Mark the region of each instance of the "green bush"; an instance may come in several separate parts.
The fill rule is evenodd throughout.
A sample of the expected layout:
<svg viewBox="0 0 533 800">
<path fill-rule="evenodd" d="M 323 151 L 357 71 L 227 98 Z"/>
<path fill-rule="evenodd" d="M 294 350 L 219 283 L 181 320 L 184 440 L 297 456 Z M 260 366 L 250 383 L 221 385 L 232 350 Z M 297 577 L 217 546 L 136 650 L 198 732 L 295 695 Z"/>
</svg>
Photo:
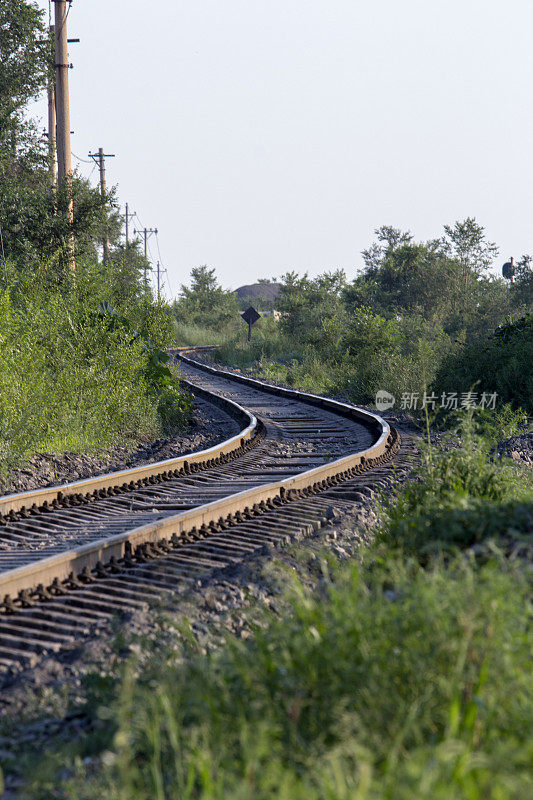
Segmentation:
<svg viewBox="0 0 533 800">
<path fill-rule="evenodd" d="M 8 292 L 0 294 L 0 473 L 4 479 L 11 469 L 22 464 L 33 452 L 98 451 L 117 441 L 157 438 L 162 431 L 162 422 L 158 414 L 159 401 L 166 423 L 170 418 L 171 398 L 166 387 L 164 398 L 159 398 L 148 370 L 149 360 L 144 339 L 133 340 L 130 329 L 111 323 L 107 316 L 87 308 L 73 295 L 50 291 L 47 296 L 32 295 L 14 304 Z M 174 421 L 183 419 L 187 403 L 175 387 L 172 391 L 180 412 L 174 412 Z"/>
<path fill-rule="evenodd" d="M 459 447 L 453 439 L 439 448 L 425 447 L 421 463 L 414 471 L 413 480 L 398 490 L 394 496 L 385 500 L 383 505 L 387 521 L 379 536 L 382 541 L 427 560 L 428 554 L 466 547 L 488 540 L 517 539 L 531 534 L 533 525 L 533 475 L 525 467 L 521 468 L 508 460 L 497 459 L 489 450 L 490 442 L 474 434 L 473 418 L 466 418 L 458 432 L 461 438 Z"/>
<path fill-rule="evenodd" d="M 183 426 L 190 418 L 192 410 L 192 402 L 190 398 L 180 387 L 178 379 L 172 375 L 172 377 L 159 383 L 155 390 L 155 395 L 157 403 L 157 411 L 161 421 L 164 432 L 169 433 Z"/>
<path fill-rule="evenodd" d="M 400 547 L 405 553 L 413 553 L 426 562 L 428 557 L 436 553 L 460 549 L 491 541 L 514 546 L 519 540 L 530 544 L 533 531 L 533 492 L 530 500 L 522 502 L 515 500 L 503 502 L 495 502 L 471 498 L 458 501 L 456 505 L 439 508 L 429 508 L 416 515 L 406 517 L 396 513 L 380 538 L 386 538 L 389 544 Z"/>
<path fill-rule="evenodd" d="M 529 317 L 529 323 L 526 318 L 514 324 L 506 325 L 496 331 L 495 335 L 469 341 L 463 348 L 453 355 L 445 359 L 438 372 L 435 381 L 435 390 L 439 393 L 443 391 L 465 392 L 475 388 L 480 392 L 497 392 L 499 403 L 510 403 L 514 409 L 522 408 L 533 415 L 533 371 L 531 367 L 533 363 L 533 318 Z"/>
</svg>

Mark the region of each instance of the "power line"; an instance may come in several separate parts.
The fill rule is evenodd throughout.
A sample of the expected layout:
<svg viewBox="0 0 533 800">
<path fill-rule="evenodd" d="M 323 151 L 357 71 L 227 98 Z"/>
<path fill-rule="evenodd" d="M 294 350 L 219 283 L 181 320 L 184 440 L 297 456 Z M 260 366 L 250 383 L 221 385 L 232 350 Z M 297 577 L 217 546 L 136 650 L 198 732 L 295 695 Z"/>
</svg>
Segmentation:
<svg viewBox="0 0 533 800">
<path fill-rule="evenodd" d="M 78 161 L 89 164 L 94 163 L 92 162 L 94 161 L 81 158 L 78 156 L 73 152 L 72 153 L 72 154 Z"/>
<path fill-rule="evenodd" d="M 163 280 L 162 285 L 162 286 L 167 288 L 170 295 L 173 295 L 172 290 L 170 285 L 170 281 L 168 271 L 169 270 L 165 268 L 162 274 L 166 276 Z"/>
<path fill-rule="evenodd" d="M 168 270 L 165 266 L 161 273 L 166 275 L 166 281 L 168 285 L 168 289 L 170 293 L 172 299 L 175 295 L 171 283 L 170 279 L 170 275 Z M 156 236 L 156 241 L 158 252 L 159 259 L 162 265 L 164 266 L 163 260 L 161 256 L 159 241 L 157 234 Z"/>
<path fill-rule="evenodd" d="M 175 294 L 172 288 L 170 277 L 169 273 L 167 269 L 165 269 L 165 272 L 167 276 L 167 280 L 169 289 L 171 296 L 171 297 L 175 297 Z"/>
<path fill-rule="evenodd" d="M 159 243 L 158 235 L 156 232 L 156 241 L 159 259 L 162 264 L 163 261 L 161 255 Z"/>
<path fill-rule="evenodd" d="M 158 263 L 158 300 L 160 296 L 160 285 L 159 286 L 160 279 L 160 275 L 165 274 L 168 276 L 168 270 L 164 266 L 163 260 L 161 256 L 158 234 L 156 232 L 156 241 L 159 260 Z M 159 271 L 159 264 L 163 265 L 163 269 Z M 161 287 L 162 288 L 163 283 Z M 170 284 L 169 287 L 170 290 Z"/>
<path fill-rule="evenodd" d="M 79 162 L 87 164 L 92 164 L 92 168 L 90 172 L 89 173 L 88 177 L 85 177 L 86 180 L 89 181 L 93 174 L 95 170 L 97 165 L 96 162 L 86 160 L 79 157 L 76 154 L 72 153 L 72 154 Z"/>
</svg>

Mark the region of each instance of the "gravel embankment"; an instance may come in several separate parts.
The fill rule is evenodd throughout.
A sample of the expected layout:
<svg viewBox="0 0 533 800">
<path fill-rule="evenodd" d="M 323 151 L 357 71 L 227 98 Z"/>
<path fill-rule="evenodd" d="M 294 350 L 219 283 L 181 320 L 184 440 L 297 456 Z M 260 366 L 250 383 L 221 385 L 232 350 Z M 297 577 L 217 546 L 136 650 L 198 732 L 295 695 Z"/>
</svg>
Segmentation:
<svg viewBox="0 0 533 800">
<path fill-rule="evenodd" d="M 533 465 L 533 432 L 528 432 L 512 437 L 503 442 L 499 443 L 497 447 L 497 453 L 501 456 L 505 456 L 509 457 L 515 461 L 521 461 L 528 465 Z"/>
</svg>

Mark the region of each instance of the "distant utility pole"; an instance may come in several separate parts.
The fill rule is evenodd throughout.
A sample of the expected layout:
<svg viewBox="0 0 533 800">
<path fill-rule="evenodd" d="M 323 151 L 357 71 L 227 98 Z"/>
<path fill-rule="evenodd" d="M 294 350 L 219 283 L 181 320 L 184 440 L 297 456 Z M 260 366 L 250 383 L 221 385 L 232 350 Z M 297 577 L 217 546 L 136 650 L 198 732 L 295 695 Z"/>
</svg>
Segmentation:
<svg viewBox="0 0 533 800">
<path fill-rule="evenodd" d="M 67 256 L 70 271 L 75 274 L 74 239 L 72 229 L 73 219 L 72 179 L 69 100 L 68 71 L 70 67 L 68 60 L 67 29 L 67 13 L 65 0 L 53 0 L 55 7 L 55 24 L 54 28 L 55 48 L 55 71 L 56 75 L 55 98 L 57 159 L 58 177 L 59 188 L 65 189 L 68 197 L 67 210 L 67 221 L 71 229 L 68 239 L 67 247 L 68 251 Z"/>
<path fill-rule="evenodd" d="M 137 212 L 129 212 L 129 206 L 127 202 L 125 205 L 125 222 L 126 242 L 126 246 L 129 242 L 129 219 L 135 217 Z"/>
<path fill-rule="evenodd" d="M 105 154 L 103 148 L 99 148 L 98 153 L 88 153 L 89 157 L 93 159 L 99 165 L 100 177 L 100 189 L 102 197 L 105 197 L 106 191 L 105 168 L 105 158 L 110 157 L 115 157 L 115 154 Z M 107 228 L 104 231 L 104 235 L 102 240 L 103 250 L 103 259 L 104 263 L 107 263 L 109 256 L 109 246 L 108 233 Z"/>
<path fill-rule="evenodd" d="M 161 262 L 157 261 L 157 300 L 159 303 L 160 297 L 160 263 Z"/>
<path fill-rule="evenodd" d="M 48 96 L 48 141 L 49 151 L 50 173 L 51 183 L 54 188 L 57 184 L 56 147 L 56 117 L 55 104 L 56 100 L 55 95 L 55 80 L 50 78 L 48 84 L 47 92 Z M 55 42 L 54 26 L 50 25 L 50 39 Z"/>
<path fill-rule="evenodd" d="M 147 286 L 147 263 L 148 259 L 147 248 L 147 243 L 148 239 L 151 234 L 158 234 L 158 229 L 152 229 L 145 228 L 140 230 L 134 229 L 134 234 L 139 234 L 143 235 L 144 239 L 144 254 L 145 258 L 144 277 L 145 286 Z"/>
</svg>

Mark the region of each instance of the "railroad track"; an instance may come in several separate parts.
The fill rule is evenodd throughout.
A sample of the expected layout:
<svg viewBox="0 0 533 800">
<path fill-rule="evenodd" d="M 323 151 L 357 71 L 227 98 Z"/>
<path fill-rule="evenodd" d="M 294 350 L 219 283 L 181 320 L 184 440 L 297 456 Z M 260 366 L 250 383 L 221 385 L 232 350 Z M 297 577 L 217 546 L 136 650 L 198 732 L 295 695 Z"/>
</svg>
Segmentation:
<svg viewBox="0 0 533 800">
<path fill-rule="evenodd" d="M 249 556 L 307 535 L 354 507 L 354 503 L 391 479 L 393 459 L 404 461 L 399 434 L 377 415 L 335 401 L 269 385 L 209 367 L 190 358 L 191 352 L 177 351 L 183 377 L 197 396 L 219 405 L 239 423 L 239 433 L 214 448 L 186 456 L 69 484 L 0 498 L 0 674 L 9 679 L 13 672 L 34 664 L 43 654 L 60 652 L 94 632 L 114 615 L 143 609 L 166 594 L 190 590 L 215 573 Z"/>
</svg>

